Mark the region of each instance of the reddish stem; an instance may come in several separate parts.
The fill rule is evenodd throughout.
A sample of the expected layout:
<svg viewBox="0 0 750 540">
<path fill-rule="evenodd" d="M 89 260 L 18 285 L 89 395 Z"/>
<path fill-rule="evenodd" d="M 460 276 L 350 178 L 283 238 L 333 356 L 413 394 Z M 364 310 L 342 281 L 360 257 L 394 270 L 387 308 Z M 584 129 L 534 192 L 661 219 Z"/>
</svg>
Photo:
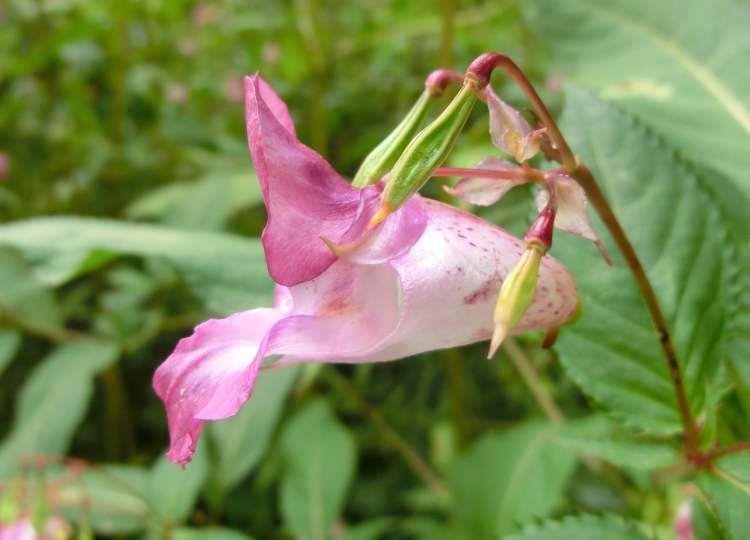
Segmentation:
<svg viewBox="0 0 750 540">
<path fill-rule="evenodd" d="M 429 94 L 435 97 L 440 95 L 451 82 L 459 86 L 463 84 L 464 79 L 463 75 L 455 71 L 447 69 L 437 69 L 430 73 L 425 80 L 425 86 Z"/>
<path fill-rule="evenodd" d="M 519 180 L 535 182 L 544 182 L 544 173 L 535 169 L 525 169 L 519 168 L 515 170 L 493 170 L 474 168 L 458 168 L 446 167 L 437 169 L 432 175 L 434 177 L 467 177 L 514 180 Z"/>
</svg>

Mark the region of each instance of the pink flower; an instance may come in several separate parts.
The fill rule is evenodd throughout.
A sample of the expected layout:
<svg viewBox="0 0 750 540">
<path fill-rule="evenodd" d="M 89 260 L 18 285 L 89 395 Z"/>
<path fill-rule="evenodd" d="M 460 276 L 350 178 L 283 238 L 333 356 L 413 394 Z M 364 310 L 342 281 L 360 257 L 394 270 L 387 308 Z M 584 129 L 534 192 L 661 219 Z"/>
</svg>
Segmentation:
<svg viewBox="0 0 750 540">
<path fill-rule="evenodd" d="M 277 284 L 274 306 L 246 311 L 198 325 L 193 335 L 180 341 L 171 356 L 157 369 L 152 384 L 166 406 L 170 434 L 169 460 L 183 464 L 190 461 L 205 421 L 231 418 L 251 396 L 264 357 L 280 355 L 274 366 L 303 362 L 336 362 L 355 363 L 393 360 L 436 349 L 454 347 L 490 338 L 493 326 L 493 308 L 501 283 L 522 254 L 523 241 L 474 216 L 447 205 L 415 196 L 378 226 L 361 246 L 345 258 L 337 258 L 320 239 L 322 235 L 340 244 L 358 238 L 379 206 L 380 187 L 353 188 L 321 157 L 298 140 L 286 106 L 258 75 L 245 78 L 246 116 L 249 143 L 269 217 L 262 237 L 269 273 Z M 514 333 L 559 326 L 570 318 L 577 307 L 577 294 L 572 277 L 556 260 L 545 256 L 541 263 L 538 294 Z"/>
<path fill-rule="evenodd" d="M 678 512 L 673 525 L 674 531 L 679 540 L 696 540 L 693 530 L 691 519 L 691 503 L 688 499 L 680 505 Z"/>
<path fill-rule="evenodd" d="M 10 161 L 8 155 L 0 150 L 0 180 L 2 180 L 9 176 L 10 170 Z"/>
</svg>

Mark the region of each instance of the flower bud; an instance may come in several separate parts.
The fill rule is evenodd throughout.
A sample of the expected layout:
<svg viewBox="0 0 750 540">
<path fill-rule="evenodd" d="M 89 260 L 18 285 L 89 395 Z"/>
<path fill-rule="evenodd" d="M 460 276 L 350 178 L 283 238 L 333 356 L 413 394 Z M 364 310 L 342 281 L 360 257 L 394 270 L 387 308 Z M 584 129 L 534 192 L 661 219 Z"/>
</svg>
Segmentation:
<svg viewBox="0 0 750 540">
<path fill-rule="evenodd" d="M 389 179 L 382 196 L 381 204 L 383 211 L 379 216 L 380 220 L 398 209 L 414 194 L 419 190 L 449 155 L 477 99 L 475 84 L 470 81 L 466 83 L 444 111 L 414 138 L 395 164 L 391 171 Z"/>
<path fill-rule="evenodd" d="M 555 214 L 555 206 L 548 205 L 538 216 L 524 237 L 526 248 L 521 258 L 502 284 L 494 312 L 494 328 L 488 358 L 492 357 L 504 340 L 519 323 L 531 304 L 537 287 L 540 264 L 542 258 L 551 246 Z"/>
<path fill-rule="evenodd" d="M 494 313 L 494 329 L 488 358 L 492 357 L 513 328 L 519 323 L 532 301 L 537 285 L 539 268 L 543 252 L 538 244 L 534 243 L 527 246 L 519 262 L 503 282 L 498 298 Z"/>
</svg>

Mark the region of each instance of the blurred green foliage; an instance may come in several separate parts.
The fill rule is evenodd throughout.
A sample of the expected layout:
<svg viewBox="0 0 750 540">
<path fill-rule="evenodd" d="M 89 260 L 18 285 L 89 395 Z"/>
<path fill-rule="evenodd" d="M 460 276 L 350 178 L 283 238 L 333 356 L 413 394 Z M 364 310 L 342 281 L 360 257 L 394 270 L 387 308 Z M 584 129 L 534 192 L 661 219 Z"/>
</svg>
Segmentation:
<svg viewBox="0 0 750 540">
<path fill-rule="evenodd" d="M 92 526 L 99 538 L 325 540 L 512 538 L 516 540 L 674 538 L 672 526 L 680 502 L 692 498 L 696 528 L 704 538 L 742 538 L 750 503 L 750 465 L 743 455 L 724 457 L 715 471 L 694 476 L 680 455 L 678 413 L 656 336 L 622 261 L 609 270 L 579 240 L 562 237 L 554 253 L 574 270 L 587 311 L 579 324 L 563 331 L 556 350 L 542 351 L 536 335 L 512 341 L 500 358 L 487 363 L 482 344 L 377 366 L 315 366 L 269 371 L 238 417 L 209 426 L 192 464 L 184 471 L 162 458 L 168 438 L 162 406 L 150 388 L 151 374 L 179 339 L 205 318 L 267 303 L 273 295 L 258 238 L 266 217 L 245 142 L 241 76 L 259 71 L 288 103 L 300 137 L 348 176 L 412 105 L 428 72 L 440 66 L 461 70 L 483 50 L 504 51 L 526 70 L 562 120 L 563 132 L 598 176 L 648 268 L 669 317 L 705 448 L 750 439 L 750 304 L 747 196 L 750 192 L 750 81 L 744 60 L 750 52 L 750 8 L 740 0 L 405 1 L 259 0 L 8 0 L 0 5 L 0 152 L 8 164 L 0 172 L 0 522 L 27 512 L 62 515 L 83 532 Z M 480 215 L 519 234 L 530 223 L 530 191 L 518 189 Z M 465 167 L 496 151 L 488 144 L 485 112 L 477 108 L 451 162 Z M 497 76 L 494 87 L 508 101 L 524 107 L 521 92 Z M 437 182 L 424 188 L 428 196 L 446 197 Z"/>
</svg>

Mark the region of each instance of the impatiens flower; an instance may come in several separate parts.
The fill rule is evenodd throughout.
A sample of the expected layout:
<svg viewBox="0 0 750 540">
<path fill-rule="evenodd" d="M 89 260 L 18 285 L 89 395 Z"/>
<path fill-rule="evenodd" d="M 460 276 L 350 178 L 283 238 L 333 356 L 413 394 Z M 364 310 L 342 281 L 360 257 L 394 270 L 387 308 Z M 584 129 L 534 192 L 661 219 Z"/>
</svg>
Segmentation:
<svg viewBox="0 0 750 540">
<path fill-rule="evenodd" d="M 246 311 L 200 324 L 191 336 L 181 340 L 172 354 L 157 370 L 152 384 L 166 406 L 170 435 L 169 460 L 183 464 L 190 461 L 205 421 L 232 417 L 250 397 L 265 358 L 278 356 L 273 366 L 304 362 L 368 362 L 393 360 L 436 349 L 453 347 L 488 339 L 493 331 L 493 306 L 503 280 L 522 255 L 523 241 L 467 212 L 415 195 L 380 224 L 354 254 L 338 259 L 320 239 L 321 235 L 341 244 L 357 237 L 380 206 L 380 186 L 354 189 L 320 156 L 297 140 L 287 107 L 259 76 L 246 78 L 246 111 L 249 144 L 268 212 L 268 221 L 262 237 L 269 273 L 277 284 L 274 306 Z M 577 293 L 571 275 L 555 260 L 546 256 L 540 260 L 537 294 L 513 333 L 560 326 L 576 311 Z"/>
</svg>

